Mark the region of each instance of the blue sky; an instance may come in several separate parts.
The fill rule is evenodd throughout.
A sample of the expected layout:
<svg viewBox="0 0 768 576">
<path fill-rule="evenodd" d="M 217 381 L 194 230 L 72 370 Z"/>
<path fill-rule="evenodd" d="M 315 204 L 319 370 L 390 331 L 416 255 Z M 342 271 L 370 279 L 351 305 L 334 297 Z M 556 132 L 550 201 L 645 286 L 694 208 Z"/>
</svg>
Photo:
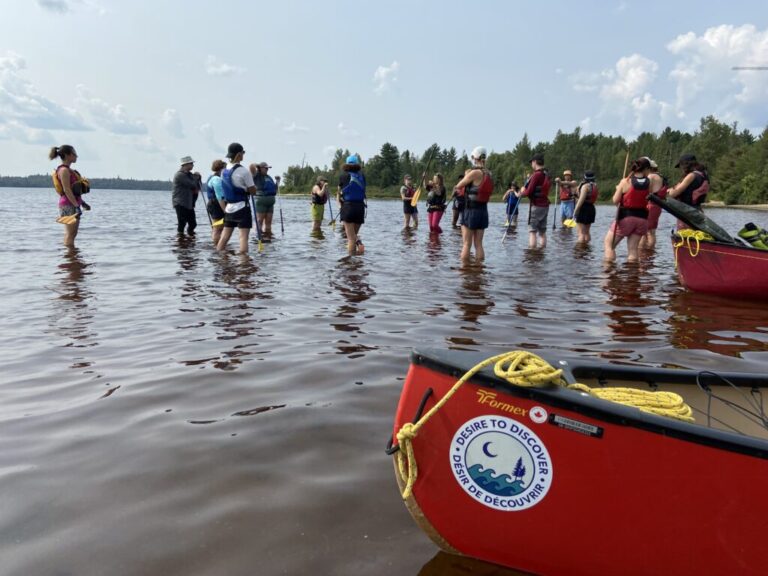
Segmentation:
<svg viewBox="0 0 768 576">
<path fill-rule="evenodd" d="M 181 156 L 192 155 L 203 172 L 235 140 L 245 145 L 247 161 L 269 161 L 279 173 L 292 163 L 327 164 L 335 147 L 350 148 L 368 158 L 386 141 L 421 153 L 433 142 L 465 151 L 480 144 L 497 151 L 509 149 L 527 132 L 533 141 L 551 140 L 558 129 L 594 131 L 631 137 L 644 130 L 657 131 L 666 126 L 693 131 L 705 114 L 758 131 L 768 125 L 768 71 L 733 71 L 732 66 L 768 66 L 768 4 L 735 0 L 724 4 L 622 0 L 570 2 L 474 1 L 312 2 L 308 0 L 207 2 L 200 1 L 0 0 L 3 21 L 0 47 L 0 175 L 44 173 L 54 166 L 45 156 L 50 145 L 70 142 L 79 150 L 79 167 L 86 175 L 170 179 Z"/>
</svg>

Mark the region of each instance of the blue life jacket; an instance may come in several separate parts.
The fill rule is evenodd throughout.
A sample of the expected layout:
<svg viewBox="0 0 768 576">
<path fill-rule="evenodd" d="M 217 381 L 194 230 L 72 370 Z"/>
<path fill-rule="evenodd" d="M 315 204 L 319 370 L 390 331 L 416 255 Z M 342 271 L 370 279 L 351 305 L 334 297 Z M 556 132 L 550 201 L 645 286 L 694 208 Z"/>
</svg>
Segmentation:
<svg viewBox="0 0 768 576">
<path fill-rule="evenodd" d="M 277 186 L 275 182 L 272 177 L 268 175 L 264 175 L 261 179 L 258 194 L 260 196 L 270 197 L 271 196 L 276 196 L 277 192 Z"/>
<path fill-rule="evenodd" d="M 350 181 L 342 190 L 342 197 L 345 202 L 361 202 L 365 200 L 366 196 L 365 192 L 366 186 L 365 178 L 362 173 L 350 172 Z"/>
<path fill-rule="evenodd" d="M 206 182 L 206 193 L 208 201 L 211 202 L 216 201 L 216 196 L 214 187 L 211 185 L 211 181 L 215 174 L 209 176 Z"/>
<path fill-rule="evenodd" d="M 247 190 L 234 186 L 232 179 L 232 176 L 236 169 L 243 167 L 239 164 L 237 164 L 230 168 L 224 169 L 222 173 L 222 186 L 225 199 L 227 203 L 245 202 L 247 195 Z"/>
</svg>

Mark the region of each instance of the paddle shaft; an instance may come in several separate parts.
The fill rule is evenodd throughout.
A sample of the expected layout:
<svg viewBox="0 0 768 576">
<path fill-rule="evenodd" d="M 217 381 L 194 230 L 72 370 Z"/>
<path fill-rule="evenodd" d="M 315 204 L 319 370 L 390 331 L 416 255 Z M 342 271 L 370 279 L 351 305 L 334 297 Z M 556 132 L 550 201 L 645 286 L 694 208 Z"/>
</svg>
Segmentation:
<svg viewBox="0 0 768 576">
<path fill-rule="evenodd" d="M 411 206 L 417 206 L 421 191 L 425 181 L 426 175 L 435 153 L 438 147 L 433 146 L 429 157 L 426 164 L 420 180 L 419 185 L 411 200 Z"/>
<path fill-rule="evenodd" d="M 335 218 L 333 214 L 332 205 L 333 201 L 328 192 L 327 187 L 327 183 L 324 188 L 325 190 L 325 197 L 326 197 L 329 208 L 330 215 L 330 219 L 329 224 L 333 226 L 334 224 L 335 226 Z"/>
<path fill-rule="evenodd" d="M 554 207 L 553 219 L 552 230 L 556 230 L 557 209 L 559 196 L 559 192 L 560 186 L 559 182 L 556 182 L 556 188 L 555 193 L 556 197 Z"/>
<path fill-rule="evenodd" d="M 279 194 L 279 186 L 281 178 L 278 175 L 275 179 L 277 189 L 276 190 L 276 194 L 278 197 L 279 214 L 280 218 L 281 231 L 281 235 L 284 236 L 284 224 L 282 206 L 281 198 Z"/>
<path fill-rule="evenodd" d="M 615 219 L 614 236 L 612 240 L 612 248 L 614 251 L 617 245 L 617 240 L 616 238 L 618 230 L 618 224 L 620 219 L 621 205 L 621 198 L 618 204 Z M 626 153 L 624 166 L 622 180 L 623 181 L 627 174 L 628 164 L 630 149 L 628 148 Z"/>
<path fill-rule="evenodd" d="M 261 227 L 258 221 L 255 201 L 255 197 L 251 193 L 250 199 L 253 215 L 253 219 L 256 229 L 257 236 L 259 245 L 260 252 L 262 248 L 262 234 Z"/>
</svg>

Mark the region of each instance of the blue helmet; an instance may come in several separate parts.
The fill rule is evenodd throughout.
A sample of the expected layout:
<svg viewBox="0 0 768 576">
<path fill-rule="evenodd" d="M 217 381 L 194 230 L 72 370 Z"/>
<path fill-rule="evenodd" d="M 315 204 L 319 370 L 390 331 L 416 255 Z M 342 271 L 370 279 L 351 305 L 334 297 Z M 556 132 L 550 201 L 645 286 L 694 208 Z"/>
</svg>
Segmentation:
<svg viewBox="0 0 768 576">
<path fill-rule="evenodd" d="M 348 156 L 346 159 L 346 164 L 360 164 L 360 160 L 358 156 L 355 154 Z"/>
</svg>

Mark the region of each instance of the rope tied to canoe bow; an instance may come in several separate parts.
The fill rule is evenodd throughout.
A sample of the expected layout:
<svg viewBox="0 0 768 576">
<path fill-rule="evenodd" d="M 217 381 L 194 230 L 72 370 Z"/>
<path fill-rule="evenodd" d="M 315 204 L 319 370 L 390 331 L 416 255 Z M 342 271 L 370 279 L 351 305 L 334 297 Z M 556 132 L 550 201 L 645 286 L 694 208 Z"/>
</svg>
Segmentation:
<svg viewBox="0 0 768 576">
<path fill-rule="evenodd" d="M 404 500 L 411 496 L 418 474 L 418 467 L 413 447 L 413 441 L 421 429 L 450 399 L 466 382 L 483 369 L 490 365 L 494 364 L 494 374 L 514 386 L 531 387 L 560 386 L 606 400 L 637 408 L 645 412 L 693 423 L 692 410 L 677 393 L 662 391 L 648 391 L 630 388 L 594 388 L 578 383 L 568 384 L 562 376 L 563 370 L 555 368 L 542 358 L 530 352 L 519 350 L 492 356 L 475 365 L 462 376 L 440 400 L 415 423 L 405 423 L 395 435 L 400 449 L 396 454 L 397 469 L 403 488 L 401 494 Z"/>
<path fill-rule="evenodd" d="M 700 250 L 700 241 L 711 241 L 715 240 L 712 236 L 700 230 L 686 229 L 682 229 L 675 232 L 679 239 L 674 245 L 674 255 L 675 269 L 677 269 L 678 259 L 678 249 L 683 246 L 687 247 L 690 256 L 695 258 L 698 254 Z"/>
</svg>

